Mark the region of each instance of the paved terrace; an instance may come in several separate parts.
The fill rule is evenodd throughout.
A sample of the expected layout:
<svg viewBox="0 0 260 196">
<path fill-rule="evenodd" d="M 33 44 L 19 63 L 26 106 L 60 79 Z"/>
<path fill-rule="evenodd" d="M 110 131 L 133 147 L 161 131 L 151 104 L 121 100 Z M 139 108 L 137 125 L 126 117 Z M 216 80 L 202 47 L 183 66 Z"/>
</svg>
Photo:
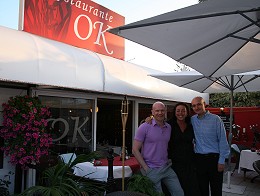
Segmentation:
<svg viewBox="0 0 260 196">
<path fill-rule="evenodd" d="M 224 192 L 224 190 L 222 196 L 233 196 L 237 195 L 252 196 L 260 196 L 260 177 L 256 178 L 253 183 L 251 183 L 251 179 L 255 176 L 258 174 L 257 173 L 253 171 L 250 171 L 246 172 L 246 176 L 244 179 L 244 175 L 242 170 L 238 175 L 238 173 L 236 169 L 234 173 L 231 177 L 231 190 L 234 190 L 238 188 L 245 187 L 245 190 L 243 194 L 232 193 Z M 227 181 L 227 174 L 225 174 L 224 177 L 224 183 L 228 182 Z M 232 189 L 232 185 L 234 185 L 235 189 Z"/>
</svg>

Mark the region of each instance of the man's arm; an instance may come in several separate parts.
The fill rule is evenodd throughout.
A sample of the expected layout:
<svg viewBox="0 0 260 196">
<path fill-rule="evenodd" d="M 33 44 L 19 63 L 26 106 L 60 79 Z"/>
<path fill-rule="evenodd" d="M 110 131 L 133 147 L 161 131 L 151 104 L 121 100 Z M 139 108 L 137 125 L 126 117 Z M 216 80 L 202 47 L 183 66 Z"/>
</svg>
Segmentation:
<svg viewBox="0 0 260 196">
<path fill-rule="evenodd" d="M 220 155 L 218 165 L 218 171 L 224 171 L 225 161 L 226 158 L 228 158 L 230 152 L 230 148 L 228 143 L 227 141 L 226 132 L 223 121 L 219 118 L 219 123 L 218 121 L 217 129 L 220 130 L 216 133 L 218 133 L 219 143 Z"/>
<path fill-rule="evenodd" d="M 143 169 L 147 172 L 149 168 L 145 162 L 140 152 L 140 150 L 142 146 L 143 143 L 139 141 L 135 140 L 134 139 L 132 150 L 132 152 L 139 163 Z"/>
</svg>

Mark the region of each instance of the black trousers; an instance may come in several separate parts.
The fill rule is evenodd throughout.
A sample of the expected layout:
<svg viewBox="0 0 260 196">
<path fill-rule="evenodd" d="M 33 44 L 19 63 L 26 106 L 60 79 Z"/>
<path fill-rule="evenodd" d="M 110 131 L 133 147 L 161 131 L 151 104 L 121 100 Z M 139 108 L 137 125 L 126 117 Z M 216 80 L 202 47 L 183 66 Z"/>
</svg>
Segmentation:
<svg viewBox="0 0 260 196">
<path fill-rule="evenodd" d="M 197 170 L 197 175 L 201 196 L 209 196 L 209 186 L 210 188 L 211 196 L 221 196 L 222 194 L 223 173 L 224 172 L 218 172 L 218 164 L 219 154 L 215 153 L 211 153 L 209 154 L 196 154 L 196 158 L 195 161 Z"/>
</svg>

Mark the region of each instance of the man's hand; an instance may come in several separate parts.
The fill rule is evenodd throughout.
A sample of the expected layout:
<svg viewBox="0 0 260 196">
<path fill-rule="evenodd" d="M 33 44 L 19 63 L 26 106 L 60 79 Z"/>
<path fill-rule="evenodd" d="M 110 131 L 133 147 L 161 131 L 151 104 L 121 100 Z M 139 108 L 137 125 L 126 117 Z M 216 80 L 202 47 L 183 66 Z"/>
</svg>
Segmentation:
<svg viewBox="0 0 260 196">
<path fill-rule="evenodd" d="M 223 172 L 224 171 L 225 165 L 223 164 L 219 164 L 218 162 L 218 172 Z"/>
</svg>

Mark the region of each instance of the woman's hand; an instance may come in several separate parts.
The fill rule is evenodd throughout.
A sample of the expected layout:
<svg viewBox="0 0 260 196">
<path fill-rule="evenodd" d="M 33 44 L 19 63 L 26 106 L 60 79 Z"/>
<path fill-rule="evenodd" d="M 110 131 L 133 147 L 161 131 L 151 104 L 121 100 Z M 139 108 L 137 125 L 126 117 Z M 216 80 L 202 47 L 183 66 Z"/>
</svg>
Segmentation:
<svg viewBox="0 0 260 196">
<path fill-rule="evenodd" d="M 153 116 L 150 116 L 146 118 L 145 121 L 146 123 L 151 124 L 152 124 L 152 122 Z"/>
</svg>

